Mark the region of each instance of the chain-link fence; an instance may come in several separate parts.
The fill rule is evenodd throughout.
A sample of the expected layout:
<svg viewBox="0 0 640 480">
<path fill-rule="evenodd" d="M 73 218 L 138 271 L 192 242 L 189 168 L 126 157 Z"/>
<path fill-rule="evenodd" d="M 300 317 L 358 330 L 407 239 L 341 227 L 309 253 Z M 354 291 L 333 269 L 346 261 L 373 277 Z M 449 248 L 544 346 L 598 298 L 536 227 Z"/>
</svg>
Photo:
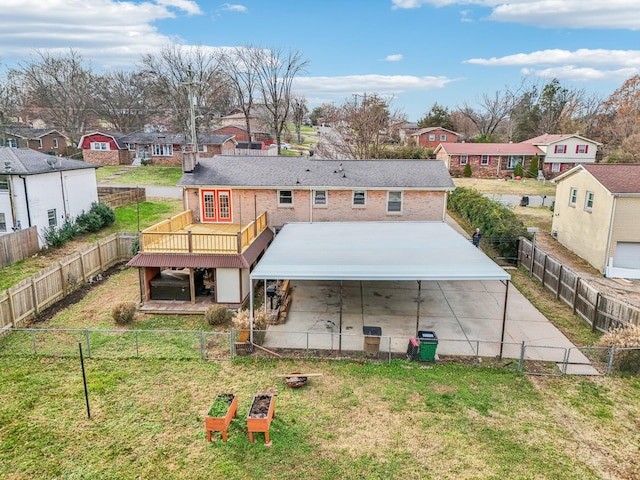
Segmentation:
<svg viewBox="0 0 640 480">
<path fill-rule="evenodd" d="M 229 360 L 237 356 L 251 356 L 257 358 L 347 359 L 381 361 L 389 362 L 395 359 L 418 361 L 463 362 L 477 364 L 496 364 L 533 375 L 559 375 L 568 374 L 587 375 L 640 374 L 640 348 L 589 347 L 565 347 L 508 342 L 477 340 L 453 340 L 442 338 L 427 342 L 415 339 L 381 335 L 373 336 L 348 333 L 298 331 L 253 331 L 253 342 L 238 342 L 239 332 L 235 330 L 227 332 L 214 332 L 198 330 L 107 330 L 85 329 L 24 329 L 8 329 L 0 339 L 0 356 L 27 356 L 76 357 L 79 343 L 86 357 L 98 359 L 135 358 L 197 359 L 208 360 Z M 428 350 L 434 355 L 431 359 L 424 353 Z"/>
</svg>

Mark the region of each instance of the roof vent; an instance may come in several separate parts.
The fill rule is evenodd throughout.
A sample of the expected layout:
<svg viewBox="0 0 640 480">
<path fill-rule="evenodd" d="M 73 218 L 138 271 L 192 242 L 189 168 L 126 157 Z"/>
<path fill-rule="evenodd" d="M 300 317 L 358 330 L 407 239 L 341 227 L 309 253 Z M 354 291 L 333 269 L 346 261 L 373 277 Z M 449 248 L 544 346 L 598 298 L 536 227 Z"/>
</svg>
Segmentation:
<svg viewBox="0 0 640 480">
<path fill-rule="evenodd" d="M 11 170 L 11 161 L 7 160 L 5 160 L 4 163 L 4 168 L 5 172 L 10 172 Z"/>
<path fill-rule="evenodd" d="M 46 159 L 47 164 L 52 168 L 55 168 L 58 161 L 58 158 L 54 156 L 50 155 L 49 158 Z"/>
<path fill-rule="evenodd" d="M 339 171 L 343 171 L 343 167 L 341 162 L 339 166 Z"/>
<path fill-rule="evenodd" d="M 346 178 L 346 173 L 343 173 L 343 176 L 341 177 Z"/>
</svg>

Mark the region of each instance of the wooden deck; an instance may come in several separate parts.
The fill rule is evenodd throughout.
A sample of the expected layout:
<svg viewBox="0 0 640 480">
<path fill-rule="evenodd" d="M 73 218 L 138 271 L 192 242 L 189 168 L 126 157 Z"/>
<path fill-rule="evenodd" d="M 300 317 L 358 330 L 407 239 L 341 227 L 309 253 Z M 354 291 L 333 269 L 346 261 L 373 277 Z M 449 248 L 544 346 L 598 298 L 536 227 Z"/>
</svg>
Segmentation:
<svg viewBox="0 0 640 480">
<path fill-rule="evenodd" d="M 196 253 L 219 254 L 242 254 L 267 226 L 266 212 L 259 216 L 257 220 L 248 224 L 204 223 L 193 223 L 192 218 L 192 212 L 188 210 L 142 231 L 142 252 L 153 253 Z"/>
</svg>

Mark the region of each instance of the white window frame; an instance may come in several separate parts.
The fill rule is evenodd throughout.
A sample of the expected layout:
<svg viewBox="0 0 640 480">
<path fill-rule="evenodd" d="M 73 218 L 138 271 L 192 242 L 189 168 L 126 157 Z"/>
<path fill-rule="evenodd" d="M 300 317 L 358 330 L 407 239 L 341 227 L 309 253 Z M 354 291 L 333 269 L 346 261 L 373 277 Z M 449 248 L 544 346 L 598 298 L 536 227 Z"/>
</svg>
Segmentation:
<svg viewBox="0 0 640 480">
<path fill-rule="evenodd" d="M 436 139 L 436 135 L 434 134 L 429 134 L 428 137 L 428 141 L 435 141 Z"/>
<path fill-rule="evenodd" d="M 569 206 L 575 206 L 577 202 L 577 196 L 578 192 L 577 188 L 572 187 L 570 190 L 569 201 Z"/>
<path fill-rule="evenodd" d="M 327 190 L 314 190 L 313 193 L 313 203 L 314 207 L 327 207 L 328 203 L 328 194 Z"/>
<path fill-rule="evenodd" d="M 47 211 L 48 221 L 48 226 L 51 227 L 56 227 L 57 225 L 57 214 L 56 209 L 51 209 Z"/>
<path fill-rule="evenodd" d="M 594 192 L 587 191 L 585 197 L 585 201 L 584 210 L 590 212 L 593 210 L 593 205 L 595 196 Z"/>
<path fill-rule="evenodd" d="M 403 191 L 397 190 L 387 191 L 386 214 L 394 214 L 398 215 L 403 213 Z M 392 209 L 389 207 L 399 203 L 399 209 Z M 399 193 L 399 200 L 397 197 Z M 391 198 L 395 196 L 396 198 Z"/>
<path fill-rule="evenodd" d="M 38 149 L 42 149 L 43 147 L 43 143 L 42 139 L 38 139 L 37 142 L 38 140 Z"/>
<path fill-rule="evenodd" d="M 469 160 L 468 159 L 468 155 L 460 155 L 459 160 L 459 164 L 462 165 L 467 165 Z"/>
<path fill-rule="evenodd" d="M 521 156 L 517 156 L 513 155 L 508 157 L 507 169 L 515 169 L 517 164 L 519 164 L 523 165 L 524 163 L 524 158 Z"/>
<path fill-rule="evenodd" d="M 206 153 L 207 151 L 207 145 L 202 144 L 198 144 L 198 152 L 202 153 Z"/>
<path fill-rule="evenodd" d="M 8 138 L 6 141 L 6 146 L 9 147 L 14 148 L 18 148 L 18 140 L 15 138 Z"/>
<path fill-rule="evenodd" d="M 0 213 L 0 232 L 7 232 L 6 218 L 5 213 Z"/>
<path fill-rule="evenodd" d="M 106 151 L 110 150 L 108 142 L 90 142 L 90 150 L 101 151 Z"/>
<path fill-rule="evenodd" d="M 446 141 L 447 139 L 447 134 L 440 134 L 439 138 L 441 142 L 442 141 Z"/>
<path fill-rule="evenodd" d="M 557 173 L 561 172 L 561 163 L 557 162 L 555 162 L 551 164 L 551 172 L 556 173 Z"/>
<path fill-rule="evenodd" d="M 357 208 L 362 208 L 366 207 L 367 198 L 367 194 L 366 190 L 354 190 L 352 193 L 352 207 Z"/>
<path fill-rule="evenodd" d="M 173 144 L 152 144 L 152 156 L 157 156 L 166 157 L 173 156 Z"/>
<path fill-rule="evenodd" d="M 587 154 L 588 152 L 588 145 L 584 144 L 578 144 L 576 147 L 576 153 L 581 154 Z"/>
<path fill-rule="evenodd" d="M 489 165 L 490 163 L 489 155 L 481 155 L 480 164 L 483 165 Z"/>
<path fill-rule="evenodd" d="M 555 146 L 554 151 L 555 154 L 566 154 L 567 152 L 567 145 L 563 144 L 560 144 Z"/>
<path fill-rule="evenodd" d="M 130 151 L 135 151 L 136 149 L 136 144 L 132 143 L 128 143 L 127 145 L 127 149 Z"/>
<path fill-rule="evenodd" d="M 277 196 L 278 207 L 294 207 L 294 194 L 293 190 L 278 190 L 277 192 L 278 198 Z M 282 201 L 287 199 L 287 197 L 291 201 Z M 285 193 L 288 192 L 288 195 Z"/>
<path fill-rule="evenodd" d="M 52 140 L 52 144 L 54 149 L 58 149 L 59 147 L 59 143 L 57 138 L 53 138 Z"/>
<path fill-rule="evenodd" d="M 0 175 L 0 191 L 8 191 L 9 189 L 9 183 L 10 179 L 8 175 Z"/>
</svg>

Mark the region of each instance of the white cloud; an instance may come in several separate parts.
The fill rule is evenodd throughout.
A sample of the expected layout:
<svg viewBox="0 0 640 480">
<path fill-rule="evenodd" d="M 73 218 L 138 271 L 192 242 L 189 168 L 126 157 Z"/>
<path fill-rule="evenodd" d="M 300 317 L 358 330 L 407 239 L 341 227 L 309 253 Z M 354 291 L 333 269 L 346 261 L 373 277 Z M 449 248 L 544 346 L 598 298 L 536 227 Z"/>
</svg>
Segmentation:
<svg viewBox="0 0 640 480">
<path fill-rule="evenodd" d="M 625 66 L 640 67 L 640 50 L 617 50 L 595 49 L 579 49 L 574 51 L 559 49 L 550 49 L 527 53 L 521 53 L 502 57 L 482 58 L 475 58 L 467 60 L 463 63 L 475 64 L 489 66 L 512 66 L 535 65 L 557 65 L 566 64 L 579 65 L 583 64 L 595 67 L 620 66 Z"/>
<path fill-rule="evenodd" d="M 314 99 L 315 103 L 320 103 L 336 101 L 340 102 L 354 94 L 365 93 L 376 93 L 382 96 L 393 96 L 409 92 L 418 92 L 439 89 L 456 80 L 442 76 L 427 76 L 423 77 L 404 75 L 393 75 L 389 76 L 373 74 L 362 75 L 327 77 L 297 77 L 294 81 L 294 89 L 305 93 L 308 99 Z"/>
<path fill-rule="evenodd" d="M 243 5 L 237 4 L 224 3 L 220 9 L 218 10 L 223 11 L 228 11 L 246 13 L 249 9 Z"/>
<path fill-rule="evenodd" d="M 395 62 L 400 61 L 404 58 L 402 54 L 391 54 L 393 55 L 388 55 L 385 59 L 386 61 Z"/>
<path fill-rule="evenodd" d="M 532 75 L 544 78 L 557 78 L 561 80 L 585 82 L 590 81 L 619 81 L 640 73 L 640 50 L 579 49 L 574 51 L 558 49 L 551 49 L 527 53 L 514 54 L 502 57 L 482 58 L 475 58 L 467 60 L 463 63 L 499 67 L 508 67 L 519 66 L 524 67 L 520 72 L 526 75 Z"/>
<path fill-rule="evenodd" d="M 425 5 L 440 7 L 451 5 L 477 6 L 491 9 L 489 19 L 499 22 L 519 23 L 546 28 L 580 29 L 579 28 L 640 30 L 640 2 L 635 0 L 483 0 L 392 0 L 392 9 L 410 9 L 419 8 Z"/>
<path fill-rule="evenodd" d="M 52 53 L 66 52 L 72 48 L 95 63 L 116 66 L 131 66 L 140 56 L 177 40 L 160 34 L 152 24 L 156 21 L 175 17 L 179 14 L 201 14 L 198 4 L 190 0 L 162 0 L 137 2 L 118 0 L 84 0 L 80 1 L 58 0 L 3 0 L 4 10 L 13 14 L 0 16 L 0 50 L 3 62 L 10 63 L 11 59 L 23 60 L 33 54 L 34 50 L 46 50 Z"/>
</svg>

